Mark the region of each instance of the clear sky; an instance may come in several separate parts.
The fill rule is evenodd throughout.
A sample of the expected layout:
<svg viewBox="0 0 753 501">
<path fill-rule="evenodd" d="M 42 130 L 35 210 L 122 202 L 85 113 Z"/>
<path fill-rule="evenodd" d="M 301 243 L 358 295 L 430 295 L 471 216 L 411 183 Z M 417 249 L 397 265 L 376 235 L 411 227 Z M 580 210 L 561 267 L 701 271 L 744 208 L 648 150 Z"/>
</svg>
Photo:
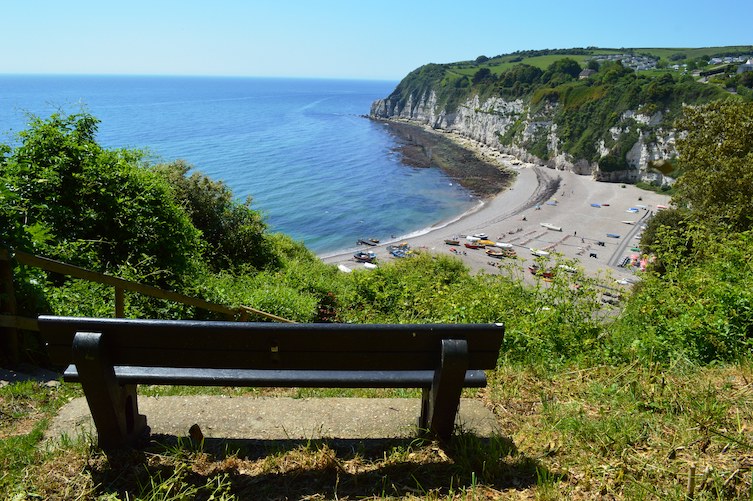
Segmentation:
<svg viewBox="0 0 753 501">
<path fill-rule="evenodd" d="M 629 2 L 570 0 L 426 0 L 7 0 L 0 4 L 0 73 L 148 74 L 319 77 L 397 80 L 422 64 L 452 62 L 530 49 L 585 47 L 692 47 L 753 44 L 753 0 L 634 0 Z"/>
</svg>

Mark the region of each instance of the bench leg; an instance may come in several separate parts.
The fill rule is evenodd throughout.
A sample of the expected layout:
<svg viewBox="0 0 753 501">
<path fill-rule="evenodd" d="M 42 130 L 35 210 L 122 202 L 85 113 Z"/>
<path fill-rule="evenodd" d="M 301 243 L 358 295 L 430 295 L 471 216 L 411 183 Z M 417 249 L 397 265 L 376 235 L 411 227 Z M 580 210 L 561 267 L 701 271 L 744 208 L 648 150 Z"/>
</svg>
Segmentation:
<svg viewBox="0 0 753 501">
<path fill-rule="evenodd" d="M 146 417 L 138 413 L 136 385 L 119 385 L 115 377 L 114 368 L 109 361 L 102 333 L 80 332 L 75 334 L 73 345 L 73 358 L 98 434 L 98 445 L 103 449 L 110 449 L 122 447 L 131 444 L 147 430 Z"/>
<path fill-rule="evenodd" d="M 446 339 L 442 341 L 442 353 L 440 367 L 436 370 L 431 389 L 423 389 L 421 416 L 419 420 L 419 427 L 425 429 L 442 439 L 448 439 L 452 433 L 468 364 L 468 349 L 466 340 Z"/>
</svg>

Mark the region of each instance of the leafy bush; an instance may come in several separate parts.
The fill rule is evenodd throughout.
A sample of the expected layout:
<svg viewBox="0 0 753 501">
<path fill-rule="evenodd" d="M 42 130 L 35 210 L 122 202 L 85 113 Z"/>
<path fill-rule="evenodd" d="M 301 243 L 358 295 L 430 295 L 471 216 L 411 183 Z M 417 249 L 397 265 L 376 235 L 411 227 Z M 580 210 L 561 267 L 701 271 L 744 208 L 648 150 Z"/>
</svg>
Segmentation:
<svg viewBox="0 0 753 501">
<path fill-rule="evenodd" d="M 668 267 L 664 275 L 648 274 L 639 285 L 613 329 L 614 335 L 607 350 L 622 359 L 667 362 L 681 357 L 701 364 L 716 361 L 730 362 L 750 355 L 753 347 L 753 292 L 749 286 L 753 277 L 753 264 L 750 257 L 753 250 L 753 234 L 748 232 L 731 236 L 720 242 L 703 241 L 704 258 L 678 267 Z"/>
</svg>

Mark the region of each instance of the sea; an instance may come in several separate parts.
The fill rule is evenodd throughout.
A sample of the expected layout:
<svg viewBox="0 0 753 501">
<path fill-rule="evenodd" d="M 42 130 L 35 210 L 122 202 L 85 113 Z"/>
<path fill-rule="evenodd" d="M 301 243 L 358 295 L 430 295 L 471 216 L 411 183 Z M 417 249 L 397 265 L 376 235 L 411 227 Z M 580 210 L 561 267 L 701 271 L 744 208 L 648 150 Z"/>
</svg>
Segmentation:
<svg viewBox="0 0 753 501">
<path fill-rule="evenodd" d="M 404 164 L 399 151 L 399 141 L 385 124 L 367 119 L 372 101 L 389 95 L 398 82 L 351 80 L 142 76 L 0 75 L 0 143 L 17 144 L 16 134 L 27 127 L 30 115 L 45 118 L 56 112 L 71 113 L 88 112 L 100 120 L 97 141 L 106 148 L 131 148 L 147 150 L 155 163 L 184 159 L 196 170 L 227 185 L 240 202 L 250 197 L 252 208 L 262 213 L 271 231 L 286 233 L 321 256 L 353 248 L 358 239 L 398 240 L 426 232 L 431 226 L 452 220 L 478 203 L 476 198 L 437 168 L 416 168 Z"/>
</svg>

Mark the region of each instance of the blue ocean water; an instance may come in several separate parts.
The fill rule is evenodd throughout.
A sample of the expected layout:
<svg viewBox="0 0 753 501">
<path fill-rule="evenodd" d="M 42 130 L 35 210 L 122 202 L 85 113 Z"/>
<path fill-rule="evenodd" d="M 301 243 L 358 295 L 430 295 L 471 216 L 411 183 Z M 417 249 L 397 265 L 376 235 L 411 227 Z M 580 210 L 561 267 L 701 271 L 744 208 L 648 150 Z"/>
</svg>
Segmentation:
<svg viewBox="0 0 753 501">
<path fill-rule="evenodd" d="M 436 168 L 422 169 L 402 165 L 395 139 L 383 124 L 366 119 L 372 101 L 389 95 L 396 82 L 290 79 L 112 76 L 0 76 L 0 142 L 13 143 L 13 134 L 26 127 L 28 112 L 44 118 L 57 111 L 78 112 L 85 109 L 100 120 L 98 140 L 103 146 L 148 149 L 158 162 L 183 159 L 210 177 L 223 180 L 241 201 L 250 196 L 253 208 L 261 211 L 272 230 L 287 233 L 321 255 L 353 247 L 358 238 L 392 239 L 404 236 L 460 214 L 476 203 L 472 195 Z"/>
</svg>

